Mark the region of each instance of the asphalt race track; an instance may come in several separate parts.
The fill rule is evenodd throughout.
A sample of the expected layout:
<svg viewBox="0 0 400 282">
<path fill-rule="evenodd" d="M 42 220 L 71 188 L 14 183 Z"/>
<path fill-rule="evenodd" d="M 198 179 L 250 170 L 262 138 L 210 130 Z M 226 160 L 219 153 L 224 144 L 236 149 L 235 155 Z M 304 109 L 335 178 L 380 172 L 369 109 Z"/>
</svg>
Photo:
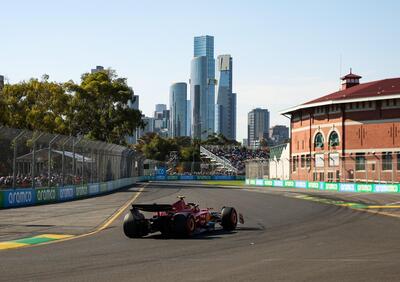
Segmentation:
<svg viewBox="0 0 400 282">
<path fill-rule="evenodd" d="M 0 251 L 0 281 L 7 281 L 400 281 L 400 219 L 352 210 L 347 208 L 324 204 L 272 194 L 252 192 L 239 189 L 200 187 L 186 187 L 182 184 L 168 185 L 150 183 L 138 197 L 135 203 L 169 203 L 175 200 L 177 195 L 186 195 L 187 201 L 198 202 L 201 206 L 219 208 L 224 205 L 236 207 L 245 216 L 245 224 L 240 226 L 235 232 L 229 233 L 218 231 L 188 239 L 165 239 L 156 234 L 142 239 L 127 239 L 122 232 L 122 215 L 108 228 L 98 233 L 85 237 L 57 243 L 26 248 Z"/>
</svg>

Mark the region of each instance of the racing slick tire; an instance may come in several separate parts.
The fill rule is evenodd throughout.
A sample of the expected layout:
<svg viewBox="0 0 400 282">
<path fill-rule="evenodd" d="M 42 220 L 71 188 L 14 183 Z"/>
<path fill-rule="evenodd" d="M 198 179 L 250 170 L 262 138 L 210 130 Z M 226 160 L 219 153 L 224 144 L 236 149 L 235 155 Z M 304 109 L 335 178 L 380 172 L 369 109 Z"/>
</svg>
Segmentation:
<svg viewBox="0 0 400 282">
<path fill-rule="evenodd" d="M 196 227 L 195 218 L 191 215 L 185 216 L 187 215 L 182 214 L 178 214 L 174 216 L 173 225 L 174 234 L 177 236 L 184 237 L 188 237 L 192 236 L 195 231 Z"/>
<path fill-rule="evenodd" d="M 235 229 L 237 225 L 238 219 L 238 215 L 236 211 L 233 207 L 224 207 L 221 212 L 221 225 L 225 231 L 231 231 Z"/>
<path fill-rule="evenodd" d="M 143 214 L 139 213 L 135 216 L 132 212 L 130 212 L 125 215 L 123 223 L 123 230 L 125 235 L 130 238 L 139 238 L 144 236 L 148 234 L 148 225 L 146 220 L 143 215 Z"/>
</svg>

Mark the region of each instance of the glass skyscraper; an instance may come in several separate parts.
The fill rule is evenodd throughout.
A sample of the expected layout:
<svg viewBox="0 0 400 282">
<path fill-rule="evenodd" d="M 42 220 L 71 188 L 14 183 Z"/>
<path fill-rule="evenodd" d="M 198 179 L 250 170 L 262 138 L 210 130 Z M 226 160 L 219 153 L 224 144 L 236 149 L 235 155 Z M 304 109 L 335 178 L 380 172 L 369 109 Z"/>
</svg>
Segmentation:
<svg viewBox="0 0 400 282">
<path fill-rule="evenodd" d="M 200 127 L 201 138 L 204 139 L 209 135 L 215 132 L 214 126 L 215 120 L 215 70 L 214 47 L 214 37 L 208 35 L 202 36 L 194 37 L 194 59 L 201 57 L 205 57 L 206 63 L 206 68 L 201 67 L 201 71 L 206 72 L 206 80 L 204 85 L 204 89 L 200 92 L 208 97 L 202 97 L 202 101 L 204 100 L 206 104 L 203 106 L 207 109 L 202 109 L 202 112 L 200 113 L 201 123 L 199 124 L 194 124 L 195 120 L 193 114 L 192 117 L 193 127 Z M 195 67 L 193 70 L 193 60 L 192 63 L 192 72 L 191 75 L 198 76 L 193 71 L 197 71 Z M 195 88 L 191 87 L 191 92 L 191 96 L 195 96 L 192 92 Z M 192 111 L 193 113 L 194 104 L 192 99 Z M 199 62 L 195 62 L 195 65 L 199 66 Z M 194 133 L 192 130 L 192 136 Z"/>
<path fill-rule="evenodd" d="M 232 57 L 229 55 L 220 55 L 217 60 L 218 70 L 220 74 L 218 86 L 218 93 L 216 110 L 216 132 L 223 134 L 227 138 L 231 140 L 236 140 L 236 94 L 232 92 Z"/>
<path fill-rule="evenodd" d="M 191 69 L 190 90 L 191 100 L 192 122 L 192 137 L 197 139 L 201 139 L 203 140 L 207 138 L 209 134 L 212 134 L 214 126 L 211 129 L 209 126 L 209 118 L 208 114 L 209 108 L 208 82 L 207 61 L 207 56 L 200 56 L 192 59 L 191 64 Z"/>
<path fill-rule="evenodd" d="M 187 130 L 187 84 L 182 82 L 171 84 L 170 91 L 170 136 L 173 137 L 186 136 Z"/>
</svg>

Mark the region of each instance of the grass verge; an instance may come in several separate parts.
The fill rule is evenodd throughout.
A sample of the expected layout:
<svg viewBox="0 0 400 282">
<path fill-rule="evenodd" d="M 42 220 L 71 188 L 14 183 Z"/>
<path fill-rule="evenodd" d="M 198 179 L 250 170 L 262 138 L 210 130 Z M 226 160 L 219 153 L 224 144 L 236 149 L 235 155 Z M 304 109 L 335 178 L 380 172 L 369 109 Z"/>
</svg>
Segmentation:
<svg viewBox="0 0 400 282">
<path fill-rule="evenodd" d="M 204 181 L 204 183 L 210 185 L 227 186 L 241 186 L 245 185 L 245 181 L 243 180 L 221 180 L 219 181 Z"/>
</svg>

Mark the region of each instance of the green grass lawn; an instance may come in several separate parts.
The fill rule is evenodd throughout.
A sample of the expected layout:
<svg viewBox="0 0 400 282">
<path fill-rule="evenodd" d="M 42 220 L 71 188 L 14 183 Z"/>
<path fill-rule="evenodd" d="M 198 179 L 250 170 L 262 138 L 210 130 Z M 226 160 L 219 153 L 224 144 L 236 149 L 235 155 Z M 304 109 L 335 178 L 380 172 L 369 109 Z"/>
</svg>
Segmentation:
<svg viewBox="0 0 400 282">
<path fill-rule="evenodd" d="M 205 184 L 212 185 L 229 186 L 241 186 L 245 185 L 245 181 L 243 180 L 218 180 L 216 181 L 204 181 Z"/>
</svg>

